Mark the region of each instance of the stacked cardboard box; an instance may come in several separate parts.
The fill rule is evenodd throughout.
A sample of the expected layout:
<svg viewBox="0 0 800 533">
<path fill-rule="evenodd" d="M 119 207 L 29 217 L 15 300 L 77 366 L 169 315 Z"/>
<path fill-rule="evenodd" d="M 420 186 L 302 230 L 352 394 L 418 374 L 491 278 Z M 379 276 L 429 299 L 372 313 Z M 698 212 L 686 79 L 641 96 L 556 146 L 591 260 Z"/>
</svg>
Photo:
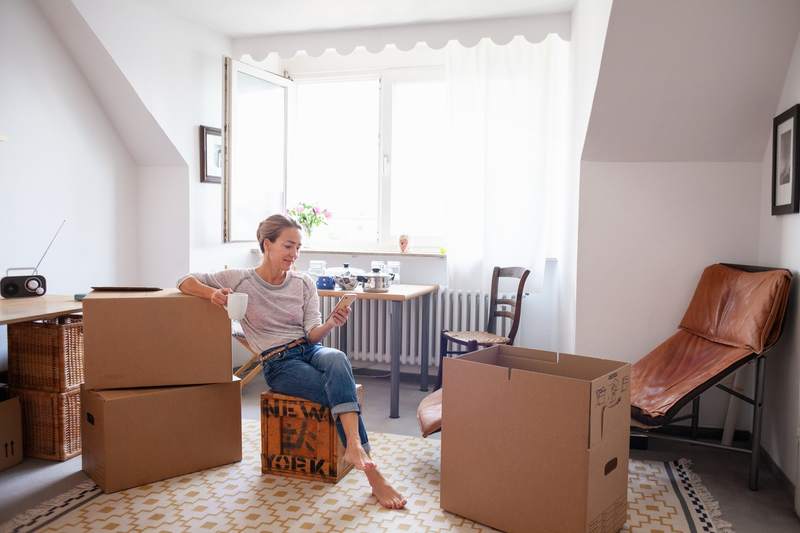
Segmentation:
<svg viewBox="0 0 800 533">
<path fill-rule="evenodd" d="M 82 406 L 83 469 L 107 493 L 241 460 L 241 383 L 231 375 L 230 321 L 224 311 L 203 299 L 184 295 L 174 289 L 142 293 L 92 293 L 84 300 L 85 382 L 81 390 Z"/>
</svg>

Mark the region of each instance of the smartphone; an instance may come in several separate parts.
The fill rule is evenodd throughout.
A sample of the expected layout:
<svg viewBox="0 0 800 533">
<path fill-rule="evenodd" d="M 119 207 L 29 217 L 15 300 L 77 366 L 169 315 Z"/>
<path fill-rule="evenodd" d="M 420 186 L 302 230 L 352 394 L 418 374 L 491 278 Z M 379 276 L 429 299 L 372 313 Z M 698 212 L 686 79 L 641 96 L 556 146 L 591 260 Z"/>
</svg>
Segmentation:
<svg viewBox="0 0 800 533">
<path fill-rule="evenodd" d="M 357 298 L 357 295 L 354 293 L 345 293 L 340 299 L 328 317 L 329 318 L 334 314 L 340 309 L 349 308 L 352 304 Z"/>
</svg>

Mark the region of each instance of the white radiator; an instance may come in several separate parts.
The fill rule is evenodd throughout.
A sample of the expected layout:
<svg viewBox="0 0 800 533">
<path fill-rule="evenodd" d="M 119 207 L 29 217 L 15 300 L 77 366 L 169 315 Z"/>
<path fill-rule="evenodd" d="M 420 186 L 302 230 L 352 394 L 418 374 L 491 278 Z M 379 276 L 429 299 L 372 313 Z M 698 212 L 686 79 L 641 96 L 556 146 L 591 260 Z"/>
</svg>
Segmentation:
<svg viewBox="0 0 800 533">
<path fill-rule="evenodd" d="M 422 324 L 422 299 L 403 303 L 402 345 L 400 365 L 419 365 L 421 349 L 423 327 L 429 328 L 429 363 L 432 368 L 438 366 L 439 338 L 441 330 L 485 330 L 488 317 L 489 294 L 441 289 L 433 297 L 428 324 Z M 386 302 L 375 300 L 356 300 L 348 324 L 348 347 L 346 351 L 354 361 L 390 363 L 389 308 Z M 320 302 L 323 319 L 329 315 L 338 298 L 325 296 Z M 338 328 L 322 342 L 327 346 L 339 347 L 339 333 Z M 498 334 L 505 335 L 511 325 L 509 319 L 499 319 Z M 514 294 L 503 294 L 501 298 L 515 298 Z M 500 310 L 508 310 L 508 306 L 500 306 Z"/>
</svg>

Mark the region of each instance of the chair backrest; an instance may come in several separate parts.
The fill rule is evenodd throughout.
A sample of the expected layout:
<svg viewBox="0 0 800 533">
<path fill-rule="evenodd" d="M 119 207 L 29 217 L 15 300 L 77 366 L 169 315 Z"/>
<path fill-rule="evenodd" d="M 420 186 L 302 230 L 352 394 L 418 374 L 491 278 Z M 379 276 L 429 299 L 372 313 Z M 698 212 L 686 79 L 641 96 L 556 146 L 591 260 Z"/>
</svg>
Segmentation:
<svg viewBox="0 0 800 533">
<path fill-rule="evenodd" d="M 520 322 L 524 285 L 531 271 L 522 267 L 494 267 L 491 286 L 491 296 L 487 329 L 488 332 L 497 334 L 496 328 L 497 318 L 504 318 L 512 321 L 511 327 L 507 335 L 510 339 L 510 343 L 513 344 Z M 515 299 L 499 298 L 499 278 L 514 278 L 519 279 Z M 500 305 L 509 306 L 511 310 L 499 310 Z"/>
<path fill-rule="evenodd" d="M 785 315 L 792 275 L 789 270 L 724 264 L 715 264 L 704 269 L 697 287 L 679 327 L 710 341 L 731 346 L 746 347 L 759 354 L 777 341 Z"/>
</svg>

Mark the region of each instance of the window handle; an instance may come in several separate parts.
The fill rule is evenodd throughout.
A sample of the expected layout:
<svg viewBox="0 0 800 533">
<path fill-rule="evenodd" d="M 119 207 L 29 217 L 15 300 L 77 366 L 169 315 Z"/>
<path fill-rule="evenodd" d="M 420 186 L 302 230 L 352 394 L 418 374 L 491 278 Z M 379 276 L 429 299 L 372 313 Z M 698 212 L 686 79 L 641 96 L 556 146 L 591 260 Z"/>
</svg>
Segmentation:
<svg viewBox="0 0 800 533">
<path fill-rule="evenodd" d="M 382 160 L 383 167 L 382 171 L 384 176 L 388 178 L 389 177 L 391 176 L 391 167 L 390 158 L 388 154 L 384 154 Z"/>
</svg>

